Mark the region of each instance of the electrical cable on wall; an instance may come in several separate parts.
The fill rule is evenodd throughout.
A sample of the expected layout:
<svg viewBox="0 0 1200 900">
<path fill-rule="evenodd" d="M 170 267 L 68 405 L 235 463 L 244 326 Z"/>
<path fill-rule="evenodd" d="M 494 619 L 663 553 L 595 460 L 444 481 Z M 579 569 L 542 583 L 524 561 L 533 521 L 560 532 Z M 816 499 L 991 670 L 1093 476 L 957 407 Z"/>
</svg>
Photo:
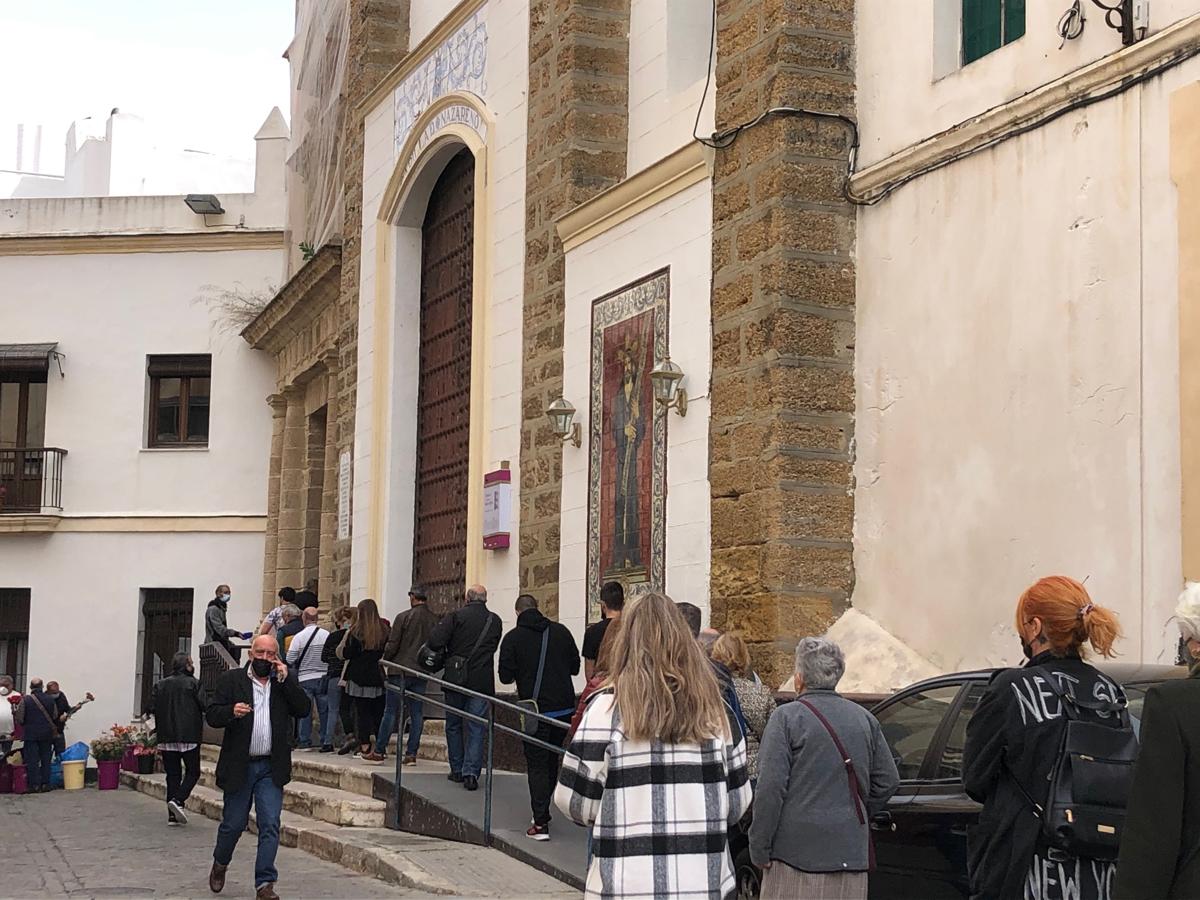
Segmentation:
<svg viewBox="0 0 1200 900">
<path fill-rule="evenodd" d="M 946 158 L 937 160 L 900 178 L 869 195 L 855 195 L 849 184 L 856 173 L 859 133 L 856 121 L 845 114 L 787 106 L 774 107 L 743 123 L 703 136 L 699 135 L 699 123 L 713 77 L 713 65 L 717 29 L 716 4 L 714 0 L 710 41 L 708 73 L 693 128 L 693 138 L 710 149 L 723 150 L 732 146 L 742 132 L 772 117 L 789 116 L 839 121 L 850 130 L 851 138 L 843 191 L 846 201 L 856 206 L 873 206 L 900 188 L 919 178 L 1007 141 L 1038 129 L 1068 114 L 1117 96 L 1162 74 L 1166 71 L 1200 55 L 1200 46 L 1192 47 L 1165 59 L 1136 76 L 1124 80 L 1105 91 L 1077 98 L 1061 108 L 1030 122 L 1009 129 L 982 143 L 967 148 Z M 1081 3 L 1077 0 L 1059 22 L 1059 34 L 1066 40 L 1078 37 L 1085 24 Z"/>
<path fill-rule="evenodd" d="M 1074 0 L 1072 6 L 1063 14 L 1058 23 L 1057 31 L 1062 40 L 1059 49 L 1063 48 L 1068 41 L 1077 39 L 1082 35 L 1086 22 L 1081 0 Z"/>
</svg>

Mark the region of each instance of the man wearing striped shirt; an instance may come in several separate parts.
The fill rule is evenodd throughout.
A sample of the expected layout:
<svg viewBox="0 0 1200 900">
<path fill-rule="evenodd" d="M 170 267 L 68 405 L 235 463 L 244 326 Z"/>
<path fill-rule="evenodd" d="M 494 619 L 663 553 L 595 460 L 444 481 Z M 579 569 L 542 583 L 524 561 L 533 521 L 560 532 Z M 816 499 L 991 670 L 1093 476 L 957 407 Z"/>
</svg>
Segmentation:
<svg viewBox="0 0 1200 900">
<path fill-rule="evenodd" d="M 321 749 L 332 750 L 332 723 L 328 718 L 327 677 L 327 664 L 321 661 L 322 650 L 330 632 L 318 625 L 318 611 L 316 607 L 305 607 L 302 613 L 303 628 L 293 637 L 287 652 L 287 664 L 297 671 L 297 677 L 301 687 L 310 698 L 309 713 L 298 721 L 299 740 L 297 744 L 297 750 L 311 750 L 313 745 L 313 725 L 312 704 L 316 703 Z"/>
</svg>

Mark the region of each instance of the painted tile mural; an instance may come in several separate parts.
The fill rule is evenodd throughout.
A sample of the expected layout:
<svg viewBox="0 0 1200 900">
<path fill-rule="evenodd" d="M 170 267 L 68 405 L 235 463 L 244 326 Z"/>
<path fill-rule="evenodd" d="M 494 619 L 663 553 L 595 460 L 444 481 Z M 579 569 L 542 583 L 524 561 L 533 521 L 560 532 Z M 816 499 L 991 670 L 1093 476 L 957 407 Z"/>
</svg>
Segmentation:
<svg viewBox="0 0 1200 900">
<path fill-rule="evenodd" d="M 599 618 L 599 588 L 604 581 L 619 580 L 630 594 L 646 588 L 664 588 L 666 417 L 656 414 L 650 377 L 656 359 L 666 356 L 669 288 L 669 273 L 665 270 L 593 303 L 592 330 L 588 544 L 588 621 Z"/>
<path fill-rule="evenodd" d="M 486 97 L 487 34 L 486 24 L 487 6 L 478 10 L 440 45 L 398 85 L 393 94 L 395 134 L 394 153 L 399 154 L 416 120 L 435 100 L 453 91 L 468 91 L 482 98 Z"/>
</svg>

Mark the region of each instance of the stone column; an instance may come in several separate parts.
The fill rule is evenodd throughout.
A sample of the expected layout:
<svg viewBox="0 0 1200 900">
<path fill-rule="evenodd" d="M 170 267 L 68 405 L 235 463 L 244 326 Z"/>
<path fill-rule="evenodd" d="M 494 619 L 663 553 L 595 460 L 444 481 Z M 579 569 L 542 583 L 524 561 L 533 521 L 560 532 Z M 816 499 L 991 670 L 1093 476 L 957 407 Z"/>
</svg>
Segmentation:
<svg viewBox="0 0 1200 900">
<path fill-rule="evenodd" d="M 326 438 L 324 463 L 325 469 L 321 505 L 320 542 L 318 568 L 320 610 L 327 613 L 332 607 L 334 549 L 337 536 L 338 495 L 338 471 L 337 420 L 338 412 L 337 389 L 337 353 L 331 353 L 321 358 L 328 372 L 328 399 L 326 409 Z"/>
<path fill-rule="evenodd" d="M 557 616 L 562 443 L 549 426 L 544 409 L 562 393 L 565 260 L 554 219 L 625 178 L 627 158 L 630 0 L 532 0 L 530 6 L 526 232 L 523 318 L 522 439 L 519 478 L 520 589 L 536 594 L 546 615 Z"/>
<path fill-rule="evenodd" d="M 714 626 L 740 629 L 752 644 L 756 669 L 774 686 L 791 670 L 790 656 L 798 638 L 823 631 L 848 606 L 854 582 L 852 555 L 855 271 L 852 259 L 856 213 L 841 194 L 852 133 L 844 123 L 800 116 L 776 116 L 744 131 L 731 146 L 716 151 L 713 214 L 713 362 L 710 436 L 712 540 L 711 597 Z M 850 0 L 804 0 L 768 4 L 758 0 L 718 0 L 716 120 L 718 130 L 746 122 L 768 108 L 785 106 L 854 115 L 853 51 L 854 3 Z"/>
<path fill-rule="evenodd" d="M 286 403 L 283 437 L 282 464 L 280 478 L 280 502 L 276 574 L 277 588 L 288 585 L 298 589 L 302 587 L 303 569 L 305 468 L 307 438 L 304 405 L 304 390 L 295 386 L 288 386 L 283 392 Z"/>
<path fill-rule="evenodd" d="M 281 480 L 286 401 L 281 394 L 272 394 L 266 399 L 272 410 L 272 432 L 268 476 L 267 518 L 265 538 L 262 595 L 263 613 L 273 608 L 277 588 L 276 581 Z"/>
<path fill-rule="evenodd" d="M 364 125 L 362 116 L 355 113 L 355 107 L 409 51 L 409 0 L 350 0 L 350 25 L 342 101 L 345 111 L 342 147 L 343 209 L 341 284 L 338 305 L 338 349 L 340 362 L 336 393 L 338 414 L 329 425 L 336 434 L 337 457 L 343 451 L 353 452 L 356 404 L 358 295 L 360 267 Z M 335 541 L 331 595 L 339 606 L 349 601 L 351 540 Z"/>
</svg>

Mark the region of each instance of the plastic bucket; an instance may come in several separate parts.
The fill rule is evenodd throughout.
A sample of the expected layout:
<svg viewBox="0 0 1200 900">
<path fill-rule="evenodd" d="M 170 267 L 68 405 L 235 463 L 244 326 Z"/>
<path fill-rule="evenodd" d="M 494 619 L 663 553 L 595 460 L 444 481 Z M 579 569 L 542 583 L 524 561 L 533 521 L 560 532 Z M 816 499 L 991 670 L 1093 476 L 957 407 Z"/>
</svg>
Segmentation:
<svg viewBox="0 0 1200 900">
<path fill-rule="evenodd" d="M 51 763 L 49 777 L 49 783 L 51 787 L 60 789 L 64 787 L 62 764 L 60 761 L 56 760 Z"/>
<path fill-rule="evenodd" d="M 99 790 L 116 790 L 119 786 L 121 766 L 121 760 L 102 760 L 97 762 L 98 774 L 97 781 Z"/>
<path fill-rule="evenodd" d="M 12 773 L 12 794 L 25 794 L 27 791 L 27 770 L 24 764 L 10 766 Z"/>
<path fill-rule="evenodd" d="M 62 770 L 65 790 L 78 790 L 84 787 L 86 761 L 65 761 L 62 765 Z"/>
</svg>

